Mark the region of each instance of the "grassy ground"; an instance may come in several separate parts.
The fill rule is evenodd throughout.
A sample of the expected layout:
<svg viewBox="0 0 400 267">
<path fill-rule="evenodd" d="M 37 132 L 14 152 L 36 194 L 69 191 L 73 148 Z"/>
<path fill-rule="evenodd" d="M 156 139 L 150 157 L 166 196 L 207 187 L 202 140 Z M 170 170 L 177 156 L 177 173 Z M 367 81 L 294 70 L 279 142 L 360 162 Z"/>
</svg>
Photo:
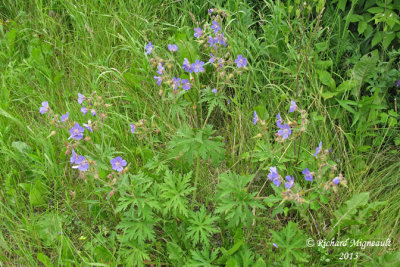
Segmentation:
<svg viewBox="0 0 400 267">
<path fill-rule="evenodd" d="M 398 149 L 390 139 L 399 130 L 384 124 L 364 129 L 359 124 L 352 128 L 353 117 L 335 102 L 325 101 L 314 63 L 303 59 L 313 53 L 319 27 L 327 27 L 314 18 L 306 35 L 302 30 L 304 21 L 294 20 L 288 25 L 283 9 L 271 1 L 258 4 L 242 1 L 221 1 L 215 5 L 230 13 L 223 30 L 229 41 L 229 53 L 242 54 L 249 60 L 248 71 L 223 85 L 225 96 L 233 100 L 226 113 L 217 107 L 207 121 L 216 131 L 215 135 L 223 136 L 225 159 L 217 166 L 199 160 L 192 166 L 182 165 L 169 158 L 169 143 L 184 123 L 196 127 L 196 110 L 184 107 L 185 116 L 179 115 L 179 106 L 172 101 L 164 101 L 153 79 L 155 71 L 144 52 L 144 45 L 151 41 L 164 58 L 170 57 L 165 48 L 180 36 L 190 32 L 207 18 L 207 9 L 214 7 L 211 2 L 195 1 L 8 1 L 1 3 L 0 107 L 0 260 L 5 266 L 16 265 L 34 266 L 40 262 L 46 265 L 99 265 L 105 257 L 110 265 L 122 264 L 127 256 L 119 255 L 118 226 L 122 217 L 115 212 L 118 199 L 107 196 L 109 192 L 92 180 L 81 178 L 76 170 L 71 169 L 66 144 L 69 133 L 49 124 L 47 117 L 38 112 L 42 101 L 48 101 L 55 113 L 62 114 L 69 111 L 72 121 L 82 117 L 77 99 L 78 92 L 89 96 L 93 91 L 112 107 L 107 108 L 107 119 L 101 127 L 101 133 L 94 134 L 85 152 L 102 162 L 108 162 L 117 150 L 129 164 L 129 171 L 135 175 L 155 158 L 164 159 L 154 164 L 160 166 L 164 164 L 174 171 L 184 174 L 193 169 L 197 180 L 195 201 L 200 207 L 213 202 L 220 175 L 228 170 L 241 174 L 258 174 L 250 190 L 258 193 L 267 177 L 270 161 L 251 160 L 258 140 L 259 129 L 252 124 L 252 114 L 256 108 L 264 110 L 263 118 L 271 130 L 274 126 L 276 113 L 287 110 L 289 100 L 294 99 L 309 115 L 310 125 L 297 146 L 311 154 L 322 139 L 325 148 L 332 147 L 332 158 L 348 182 L 348 186 L 329 196 L 329 202 L 319 212 L 308 209 L 306 219 L 304 214 L 292 212 L 272 217 L 272 208 L 257 212 L 257 226 L 245 231 L 246 244 L 267 263 L 277 262 L 279 252 L 271 247 L 268 230 L 279 231 L 292 219 L 306 235 L 322 237 L 329 227 L 316 227 L 315 221 L 330 223 L 335 210 L 357 193 L 370 192 L 369 202 L 387 201 L 355 230 L 354 236 L 367 240 L 391 238 L 393 242 L 391 248 L 370 248 L 359 252 L 364 256 L 354 264 L 372 263 L 381 256 L 398 250 L 400 207 L 399 200 L 400 163 Z M 160 230 L 160 242 L 151 247 L 149 263 L 176 265 L 162 243 L 170 238 Z M 306 251 L 312 265 L 341 264 L 327 252 Z M 146 120 L 147 130 L 136 136 L 130 133 L 129 123 Z M 344 79 L 345 71 L 337 68 L 340 62 L 334 62 L 333 71 Z M 275 191 L 268 185 L 260 196 L 269 196 Z M 327 40 L 335 37 L 336 31 L 329 32 L 321 36 Z M 203 111 L 201 125 L 207 113 Z"/>
</svg>

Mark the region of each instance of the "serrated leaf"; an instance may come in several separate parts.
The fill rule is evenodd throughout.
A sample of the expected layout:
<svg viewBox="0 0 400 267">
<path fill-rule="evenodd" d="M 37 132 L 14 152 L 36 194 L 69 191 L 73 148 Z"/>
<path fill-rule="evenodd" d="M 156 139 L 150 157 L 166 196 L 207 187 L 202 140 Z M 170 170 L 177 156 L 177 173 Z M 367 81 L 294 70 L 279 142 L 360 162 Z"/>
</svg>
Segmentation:
<svg viewBox="0 0 400 267">
<path fill-rule="evenodd" d="M 332 90 L 336 88 L 336 84 L 330 73 L 324 70 L 318 70 L 318 75 L 320 80 L 322 84 L 326 85 Z"/>
<path fill-rule="evenodd" d="M 382 41 L 384 36 L 384 32 L 380 31 L 379 31 L 377 32 L 376 32 L 371 42 L 371 48 L 372 48 Z"/>
</svg>

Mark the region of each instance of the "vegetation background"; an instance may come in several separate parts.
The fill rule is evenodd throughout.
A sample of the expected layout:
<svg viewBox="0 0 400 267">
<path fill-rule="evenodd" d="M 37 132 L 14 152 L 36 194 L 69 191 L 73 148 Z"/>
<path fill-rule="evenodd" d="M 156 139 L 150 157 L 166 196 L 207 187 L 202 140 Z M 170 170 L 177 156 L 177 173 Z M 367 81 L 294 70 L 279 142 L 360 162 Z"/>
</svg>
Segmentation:
<svg viewBox="0 0 400 267">
<path fill-rule="evenodd" d="M 275 266 L 332 265 L 399 266 L 400 210 L 400 144 L 398 102 L 400 90 L 400 4 L 398 0 L 215 1 L 141 1 L 3 0 L 0 6 L 0 265 L 125 266 L 143 265 L 198 266 Z M 217 95 L 207 92 L 223 77 L 209 68 L 190 92 L 198 102 L 196 109 L 186 97 L 161 92 L 154 80 L 155 67 L 143 48 L 151 40 L 158 55 L 180 66 L 184 56 L 208 61 L 209 55 L 193 36 L 193 29 L 211 22 L 210 9 L 220 16 L 228 46 L 226 51 L 234 58 L 241 53 L 248 61 L 247 68 L 219 85 Z M 77 100 L 78 92 L 88 96 L 95 92 L 108 104 L 106 120 L 81 151 L 98 163 L 97 175 L 82 176 L 70 166 L 67 144 L 68 131 L 49 124 L 48 117 L 39 113 L 40 102 L 47 101 L 56 114 L 69 112 L 72 120 L 83 118 Z M 311 155 L 321 140 L 328 153 L 331 165 L 346 178 L 347 186 L 334 187 L 334 191 L 315 186 L 315 193 L 309 193 L 301 171 L 308 164 L 318 166 Z M 309 123 L 306 132 L 288 142 L 275 144 L 275 118 L 277 113 L 286 114 L 292 99 L 307 113 Z M 271 182 L 265 185 L 271 165 L 294 175 L 303 191 L 305 203 L 284 199 Z M 307 238 L 326 239 L 393 240 L 390 247 L 306 247 Z M 107 177 L 112 171 L 108 160 L 120 154 L 129 164 L 129 170 L 115 182 Z M 179 47 L 176 62 L 167 50 L 167 44 L 176 43 Z M 253 124 L 254 110 L 264 124 Z M 133 121 L 139 128 L 133 135 L 129 126 Z M 330 176 L 324 172 L 319 178 L 326 183 Z"/>
</svg>

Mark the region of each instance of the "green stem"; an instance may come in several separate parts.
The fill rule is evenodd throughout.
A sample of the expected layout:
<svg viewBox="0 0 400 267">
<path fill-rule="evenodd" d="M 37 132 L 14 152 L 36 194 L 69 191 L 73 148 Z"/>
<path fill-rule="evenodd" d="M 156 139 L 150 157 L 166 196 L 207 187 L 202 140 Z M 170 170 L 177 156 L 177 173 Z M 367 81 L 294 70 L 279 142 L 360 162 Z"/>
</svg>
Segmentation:
<svg viewBox="0 0 400 267">
<path fill-rule="evenodd" d="M 194 186 L 195 190 L 193 194 L 192 201 L 192 206 L 193 208 L 196 199 L 197 187 L 198 181 L 200 170 L 200 157 L 197 158 L 196 167 L 195 177 Z"/>
</svg>

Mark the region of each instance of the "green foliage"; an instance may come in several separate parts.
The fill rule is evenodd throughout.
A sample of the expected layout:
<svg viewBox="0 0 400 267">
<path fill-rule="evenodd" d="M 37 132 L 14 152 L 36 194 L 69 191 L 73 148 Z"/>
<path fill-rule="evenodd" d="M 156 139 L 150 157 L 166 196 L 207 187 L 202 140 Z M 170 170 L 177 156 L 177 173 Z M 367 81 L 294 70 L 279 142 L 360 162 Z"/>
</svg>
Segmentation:
<svg viewBox="0 0 400 267">
<path fill-rule="evenodd" d="M 0 196 L 0 263 L 9 266 L 267 266 L 344 265 L 337 255 L 345 248 L 305 248 L 305 238 L 382 240 L 390 237 L 393 246 L 364 249 L 359 260 L 345 262 L 350 265 L 381 266 L 399 266 L 398 246 L 400 209 L 398 180 L 400 135 L 398 130 L 400 89 L 395 83 L 400 77 L 400 44 L 399 2 L 394 0 L 305 0 L 275 1 L 271 0 L 183 1 L 14 1 L 6 0 L 0 11 Z M 200 26 L 206 36 L 214 19 L 220 23 L 227 45 L 214 49 L 209 46 L 207 38 L 194 38 L 193 29 Z M 76 98 L 78 93 L 96 96 L 94 108 L 102 102 L 108 104 L 93 117 L 90 113 L 83 116 Z M 74 142 L 68 139 L 70 123 L 94 123 L 92 132 L 85 130 L 84 139 Z M 70 160 L 72 148 L 90 160 L 90 171 L 80 172 L 73 168 Z M 181 68 L 184 59 L 205 61 L 204 73 L 188 73 Z M 276 113 L 290 126 L 293 134 L 286 140 L 277 137 Z M 120 154 L 129 163 L 122 172 L 111 170 L 110 159 Z M 191 90 L 171 89 L 172 76 L 191 81 Z M 280 187 L 276 187 L 267 177 L 271 165 L 279 170 Z M 167 73 L 160 88 L 153 79 L 161 62 Z M 52 113 L 41 114 L 37 111 L 42 101 L 49 101 Z M 234 62 L 239 53 L 248 59 L 246 68 L 238 68 Z M 285 175 L 293 175 L 295 183 L 291 189 L 285 188 Z M 306 181 L 302 172 L 307 167 L 313 172 L 314 182 Z M 144 47 L 150 40 L 154 46 L 153 54 L 144 55 Z M 290 100 L 296 101 L 299 109 L 288 114 Z M 317 158 L 312 155 L 320 140 L 324 146 Z M 60 114 L 70 113 L 68 123 L 60 123 Z M 168 52 L 167 44 L 178 44 L 178 52 Z M 252 124 L 253 111 L 258 113 L 257 125 Z M 331 180 L 336 177 L 343 179 L 337 187 Z M 211 52 L 217 59 L 215 63 L 208 62 Z M 136 125 L 135 134 L 130 131 L 130 123 Z"/>
<path fill-rule="evenodd" d="M 225 150 L 223 148 L 224 144 L 221 142 L 222 138 L 221 136 L 213 137 L 213 136 L 216 131 L 212 129 L 212 125 L 208 125 L 203 129 L 192 129 L 187 125 L 185 125 L 177 131 L 173 139 L 168 143 L 169 155 L 171 157 L 181 157 L 185 161 L 192 165 L 194 160 L 201 157 L 203 160 L 207 160 L 211 158 L 212 163 L 216 165 L 224 159 L 224 154 Z"/>
<path fill-rule="evenodd" d="M 124 234 L 120 236 L 121 242 L 128 244 L 134 243 L 143 246 L 146 241 L 150 241 L 155 239 L 154 225 L 158 221 L 153 211 L 159 209 L 159 202 L 154 198 L 152 184 L 148 177 L 143 174 L 139 174 L 134 176 L 130 175 L 129 176 L 125 175 L 121 184 L 122 193 L 126 193 L 120 197 L 118 206 L 116 208 L 115 212 L 123 212 L 123 216 L 121 222 L 117 225 L 117 229 L 121 229 Z M 131 185 L 134 189 L 131 190 Z"/>
<path fill-rule="evenodd" d="M 218 204 L 216 211 L 216 213 L 224 214 L 229 222 L 228 227 L 238 226 L 242 224 L 248 227 L 254 217 L 252 210 L 254 208 L 264 209 L 263 205 L 255 198 L 256 192 L 252 193 L 247 192 L 246 185 L 253 179 L 253 175 L 241 175 L 231 172 L 220 174 L 219 179 L 220 181 L 218 185 L 216 196 L 216 200 Z"/>
<path fill-rule="evenodd" d="M 279 250 L 282 250 L 278 259 L 283 261 L 286 266 L 290 266 L 294 260 L 297 262 L 308 262 L 307 257 L 308 259 L 308 254 L 305 253 L 303 249 L 306 247 L 305 237 L 302 231 L 298 229 L 298 225 L 293 222 L 288 222 L 287 226 L 279 232 L 271 230 L 272 237 L 277 246 Z"/>
<path fill-rule="evenodd" d="M 190 217 L 188 220 L 189 223 L 187 235 L 188 239 L 192 240 L 194 247 L 197 244 L 201 244 L 206 247 L 209 247 L 210 242 L 208 238 L 219 231 L 213 225 L 218 218 L 211 215 L 208 215 L 206 210 L 203 205 L 198 212 L 192 212 Z"/>
<path fill-rule="evenodd" d="M 185 175 L 176 174 L 174 175 L 171 171 L 166 171 L 164 179 L 164 183 L 160 186 L 162 201 L 163 199 L 164 206 L 163 213 L 171 213 L 173 216 L 178 217 L 182 216 L 188 217 L 188 204 L 189 202 L 187 198 L 190 193 L 196 189 L 190 186 L 190 182 L 192 171 Z"/>
<path fill-rule="evenodd" d="M 357 225 L 366 225 L 367 221 L 374 211 L 377 211 L 388 203 L 380 201 L 377 201 L 367 204 L 370 197 L 370 192 L 364 192 L 362 193 L 356 194 L 350 199 L 346 201 L 344 205 L 334 212 L 335 219 L 332 221 L 333 225 L 331 232 L 331 236 L 332 236 L 350 226 Z"/>
</svg>

